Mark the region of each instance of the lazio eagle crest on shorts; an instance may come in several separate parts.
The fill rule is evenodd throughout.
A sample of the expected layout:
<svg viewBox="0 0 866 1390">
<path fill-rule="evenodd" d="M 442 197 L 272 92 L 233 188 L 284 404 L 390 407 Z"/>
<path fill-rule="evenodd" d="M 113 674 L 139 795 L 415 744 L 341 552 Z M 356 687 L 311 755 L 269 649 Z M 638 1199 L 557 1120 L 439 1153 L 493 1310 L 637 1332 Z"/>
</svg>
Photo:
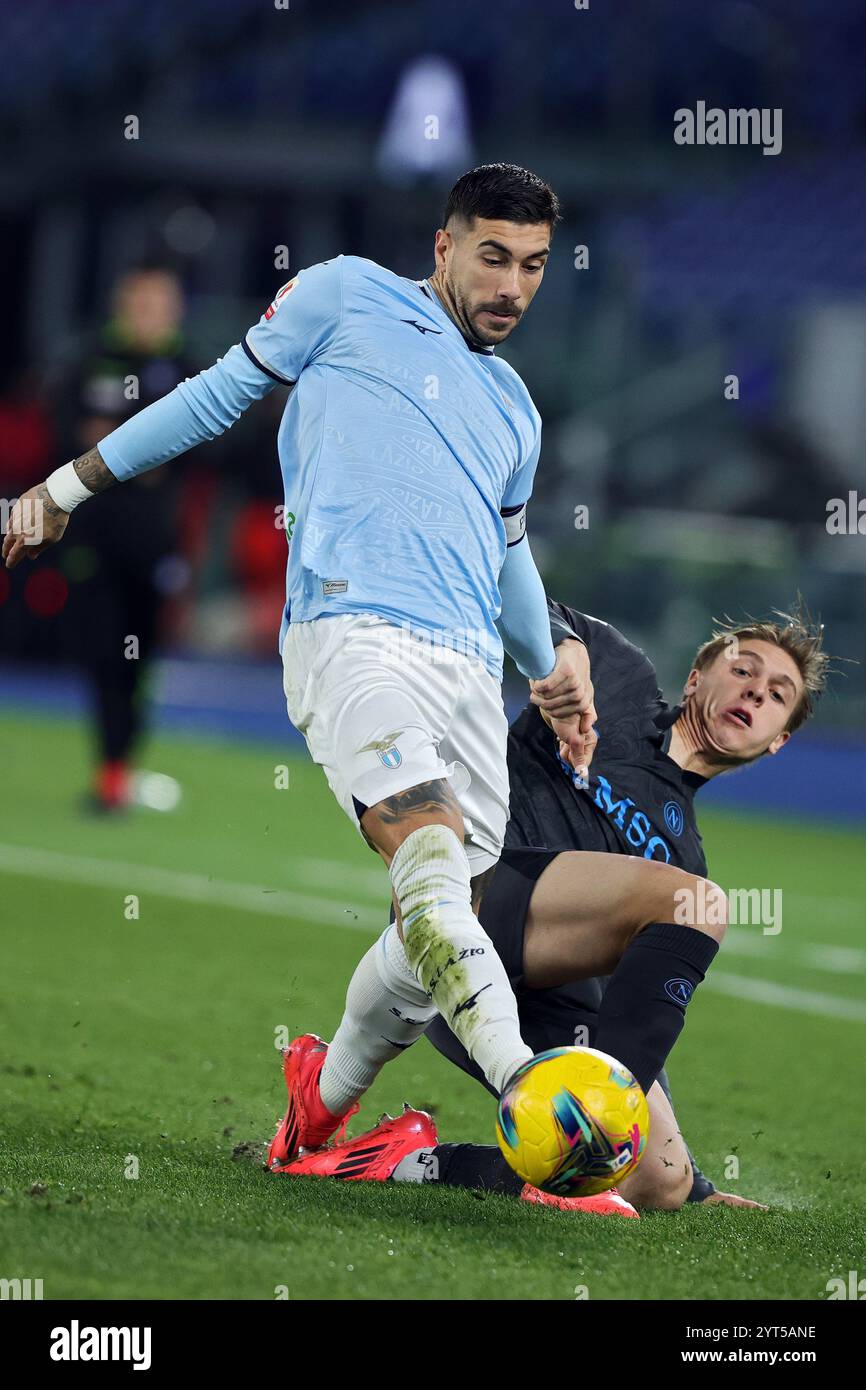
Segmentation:
<svg viewBox="0 0 866 1390">
<path fill-rule="evenodd" d="M 395 745 L 398 738 L 404 733 L 403 729 L 387 735 L 383 739 L 373 741 L 359 749 L 359 753 L 367 751 L 375 751 L 382 765 L 389 769 L 395 769 L 402 764 L 402 755 Z"/>
</svg>

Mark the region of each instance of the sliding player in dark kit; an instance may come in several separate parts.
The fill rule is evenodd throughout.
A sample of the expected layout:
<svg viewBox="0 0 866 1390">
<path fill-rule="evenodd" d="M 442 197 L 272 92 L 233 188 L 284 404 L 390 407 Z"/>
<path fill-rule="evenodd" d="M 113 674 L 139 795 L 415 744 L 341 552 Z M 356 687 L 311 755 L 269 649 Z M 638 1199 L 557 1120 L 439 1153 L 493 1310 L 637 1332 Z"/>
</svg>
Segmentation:
<svg viewBox="0 0 866 1390">
<path fill-rule="evenodd" d="M 590 657 L 601 736 L 586 783 L 577 776 L 532 700 L 509 732 L 510 817 L 504 852 L 482 902 L 481 919 L 505 964 L 518 1000 L 521 1033 L 535 1052 L 578 1042 L 609 1051 L 633 1071 L 647 1090 L 651 1113 L 650 1141 L 642 1163 L 619 1190 L 637 1206 L 675 1210 L 687 1200 L 743 1202 L 718 1192 L 694 1165 L 679 1133 L 659 1060 L 671 1049 L 671 1004 L 680 990 L 680 1015 L 699 977 L 662 978 L 671 887 L 685 911 L 695 884 L 707 871 L 693 804 L 694 793 L 710 778 L 779 751 L 810 714 L 825 681 L 827 660 L 821 636 L 800 613 L 780 622 L 751 622 L 719 631 L 695 655 L 680 705 L 667 707 L 650 660 L 612 626 L 549 601 L 553 643 L 568 642 L 578 666 Z M 410 1111 L 358 1138 L 296 1161 L 283 1171 L 373 1179 L 428 1180 L 520 1195 L 522 1184 L 493 1146 L 440 1144 L 430 1117 Z M 632 981 L 618 969 L 628 942 L 635 970 L 658 974 L 658 989 L 638 1020 L 634 1018 Z M 484 1080 L 445 1027 L 435 1018 L 425 1031 L 439 1051 L 478 1079 Z M 665 864 L 682 872 L 649 874 L 645 863 L 622 864 L 622 857 Z M 525 1197 L 577 1205 L 530 1190 Z M 607 962 L 600 960 L 600 942 L 609 942 Z"/>
</svg>

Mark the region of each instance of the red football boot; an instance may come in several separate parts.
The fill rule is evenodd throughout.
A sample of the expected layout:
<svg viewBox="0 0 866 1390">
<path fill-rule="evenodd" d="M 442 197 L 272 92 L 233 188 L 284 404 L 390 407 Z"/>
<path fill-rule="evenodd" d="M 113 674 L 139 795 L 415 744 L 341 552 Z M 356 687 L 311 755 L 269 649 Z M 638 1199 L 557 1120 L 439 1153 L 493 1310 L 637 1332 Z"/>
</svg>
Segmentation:
<svg viewBox="0 0 866 1390">
<path fill-rule="evenodd" d="M 385 1115 L 374 1128 L 355 1138 L 306 1154 L 283 1166 L 273 1167 L 273 1171 L 298 1176 L 310 1175 L 348 1180 L 387 1181 L 403 1158 L 419 1149 L 432 1148 L 439 1142 L 434 1122 L 429 1114 L 405 1107 L 403 1114 L 395 1119 Z"/>
<path fill-rule="evenodd" d="M 305 1034 L 295 1039 L 283 1053 L 283 1065 L 288 1094 L 288 1106 L 285 1117 L 269 1147 L 267 1166 L 272 1169 L 290 1162 L 303 1149 L 319 1149 L 335 1132 L 344 1132 L 348 1120 L 360 1109 L 357 1101 L 343 1114 L 335 1117 L 324 1105 L 319 1094 L 319 1077 L 327 1052 L 327 1044 L 314 1034 Z"/>
<path fill-rule="evenodd" d="M 613 1188 L 599 1194 L 582 1198 L 576 1197 L 563 1197 L 545 1192 L 526 1183 L 520 1195 L 522 1200 L 568 1211 L 586 1212 L 601 1215 L 616 1215 L 632 1218 L 639 1218 L 639 1212 Z"/>
</svg>

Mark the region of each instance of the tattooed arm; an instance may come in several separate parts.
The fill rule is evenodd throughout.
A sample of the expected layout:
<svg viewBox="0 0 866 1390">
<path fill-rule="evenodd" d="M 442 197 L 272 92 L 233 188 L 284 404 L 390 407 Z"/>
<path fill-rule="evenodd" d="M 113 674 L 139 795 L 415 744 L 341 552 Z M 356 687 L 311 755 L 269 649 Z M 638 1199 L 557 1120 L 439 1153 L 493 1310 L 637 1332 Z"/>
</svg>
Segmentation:
<svg viewBox="0 0 866 1390">
<path fill-rule="evenodd" d="M 24 558 L 34 559 L 51 545 L 57 543 L 62 537 L 69 521 L 70 511 L 57 504 L 44 481 L 23 494 L 16 502 L 11 512 L 3 541 L 2 554 L 7 569 L 12 569 Z M 102 491 L 117 481 L 101 457 L 96 447 L 74 461 L 74 472 L 81 484 L 94 494 Z"/>
<path fill-rule="evenodd" d="M 83 484 L 93 493 L 100 493 L 118 481 L 102 458 L 96 446 L 88 452 L 76 459 L 73 464 L 76 473 Z"/>
<path fill-rule="evenodd" d="M 26 555 L 32 560 L 63 537 L 71 510 L 81 502 L 112 485 L 152 469 L 228 429 L 251 403 L 271 391 L 276 382 L 251 360 L 238 344 L 213 366 L 184 382 L 113 430 L 85 454 L 55 472 L 41 484 L 23 495 L 12 509 L 1 553 L 8 569 L 14 568 Z"/>
</svg>

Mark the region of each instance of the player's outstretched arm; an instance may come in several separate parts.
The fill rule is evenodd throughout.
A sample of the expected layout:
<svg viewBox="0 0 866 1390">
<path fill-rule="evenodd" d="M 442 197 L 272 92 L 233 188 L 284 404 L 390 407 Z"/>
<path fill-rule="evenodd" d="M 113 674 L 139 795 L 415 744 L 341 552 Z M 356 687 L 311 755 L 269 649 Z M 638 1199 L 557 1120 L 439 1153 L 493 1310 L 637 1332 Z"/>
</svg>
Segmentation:
<svg viewBox="0 0 866 1390">
<path fill-rule="evenodd" d="M 587 649 L 579 641 L 559 643 L 554 652 L 546 595 L 525 535 L 508 547 L 499 580 L 502 607 L 497 626 L 505 647 L 523 673 L 529 678 L 532 691 L 540 696 L 536 702 L 544 712 L 550 703 L 556 707 L 551 713 L 553 727 L 565 746 L 572 766 L 583 771 L 586 767 L 585 744 L 595 718 Z M 574 713 L 563 715 L 564 709 L 571 709 Z"/>
<path fill-rule="evenodd" d="M 65 488 L 56 485 L 49 491 L 51 478 L 24 493 L 15 503 L 3 542 L 2 555 L 8 569 L 12 569 L 26 556 L 32 560 L 45 549 L 60 540 L 65 531 L 72 508 L 61 505 L 65 491 L 81 489 L 81 501 L 88 495 L 94 495 L 117 481 L 101 457 L 96 447 L 66 467 L 72 470 Z M 62 474 L 64 470 L 58 470 L 54 477 Z"/>
<path fill-rule="evenodd" d="M 531 552 L 528 539 L 525 534 L 516 542 L 508 545 L 499 577 L 501 609 L 496 625 L 505 648 L 523 674 L 530 679 L 547 677 L 553 672 L 556 660 L 550 632 L 545 591 Z"/>
<path fill-rule="evenodd" d="M 81 503 L 114 484 L 150 470 L 228 429 L 250 405 L 273 389 L 275 383 L 237 344 L 213 366 L 186 381 L 115 429 L 86 454 L 54 471 L 44 482 L 20 496 L 11 512 L 2 550 L 7 569 L 13 568 L 26 556 L 33 559 L 62 538 L 72 511 Z"/>
<path fill-rule="evenodd" d="M 116 481 L 121 482 L 158 466 L 227 430 L 254 401 L 260 399 L 278 384 L 293 386 L 305 365 L 328 346 L 342 319 L 342 258 L 303 270 L 282 289 L 258 322 L 222 359 L 142 410 L 97 443 L 97 449 L 55 471 L 46 481 L 19 499 L 11 513 L 2 551 L 8 569 L 13 567 L 27 554 L 34 557 L 63 536 L 72 509 Z"/>
</svg>

